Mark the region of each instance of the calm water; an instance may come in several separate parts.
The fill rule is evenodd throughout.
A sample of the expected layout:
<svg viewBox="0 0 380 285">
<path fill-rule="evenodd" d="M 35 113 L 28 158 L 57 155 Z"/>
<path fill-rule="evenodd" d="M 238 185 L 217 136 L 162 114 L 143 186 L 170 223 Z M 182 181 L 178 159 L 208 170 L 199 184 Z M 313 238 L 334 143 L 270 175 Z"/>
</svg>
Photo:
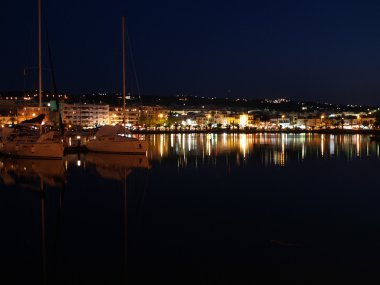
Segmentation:
<svg viewBox="0 0 380 285">
<path fill-rule="evenodd" d="M 311 284 L 338 284 L 354 281 L 360 284 L 380 281 L 380 277 L 377 273 L 380 263 L 380 193 L 379 188 L 380 146 L 363 135 L 261 134 L 244 135 L 175 134 L 150 136 L 151 145 L 148 156 L 125 156 L 94 154 L 70 155 L 59 161 L 17 160 L 0 157 L 0 223 L 1 281 L 5 284 L 171 284 L 266 284 L 272 283 Z"/>
</svg>

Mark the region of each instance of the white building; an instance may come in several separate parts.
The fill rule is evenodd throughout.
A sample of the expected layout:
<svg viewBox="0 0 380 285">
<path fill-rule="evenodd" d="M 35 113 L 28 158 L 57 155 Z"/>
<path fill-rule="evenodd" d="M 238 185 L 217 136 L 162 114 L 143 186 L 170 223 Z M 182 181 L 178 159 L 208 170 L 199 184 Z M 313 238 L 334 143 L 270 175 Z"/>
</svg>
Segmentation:
<svg viewBox="0 0 380 285">
<path fill-rule="evenodd" d="M 109 124 L 109 105 L 87 104 L 67 104 L 63 103 L 61 106 L 62 118 L 63 123 L 68 126 L 72 126 L 93 127 L 102 125 Z"/>
<path fill-rule="evenodd" d="M 292 127 L 291 123 L 290 118 L 286 118 L 282 116 L 281 118 L 272 118 L 270 119 L 270 123 L 274 126 L 275 126 L 279 127 L 283 129 L 287 128 L 291 128 Z"/>
</svg>

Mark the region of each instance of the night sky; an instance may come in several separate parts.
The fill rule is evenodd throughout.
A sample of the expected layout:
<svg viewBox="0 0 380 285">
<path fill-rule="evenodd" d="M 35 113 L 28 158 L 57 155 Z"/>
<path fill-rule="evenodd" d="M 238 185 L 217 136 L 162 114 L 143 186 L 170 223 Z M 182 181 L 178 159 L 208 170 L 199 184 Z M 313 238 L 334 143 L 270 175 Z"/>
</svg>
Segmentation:
<svg viewBox="0 0 380 285">
<path fill-rule="evenodd" d="M 132 44 L 138 77 L 143 95 L 170 95 L 183 94 L 218 97 L 274 98 L 283 97 L 294 99 L 359 104 L 380 104 L 380 1 L 374 1 L 326 0 L 310 1 L 243 1 L 239 0 L 195 1 L 162 0 L 158 1 L 82 0 L 44 0 L 44 14 L 48 24 L 55 65 L 58 89 L 69 93 L 121 91 L 121 16 L 126 14 L 128 28 Z M 1 4 L 0 31 L 1 35 L 0 54 L 0 90 L 21 90 L 33 88 L 33 71 L 24 79 L 23 68 L 37 66 L 37 0 L 2 0 Z M 44 71 L 45 89 L 50 89 L 49 72 Z M 46 46 L 44 46 L 44 66 L 49 67 Z"/>
</svg>

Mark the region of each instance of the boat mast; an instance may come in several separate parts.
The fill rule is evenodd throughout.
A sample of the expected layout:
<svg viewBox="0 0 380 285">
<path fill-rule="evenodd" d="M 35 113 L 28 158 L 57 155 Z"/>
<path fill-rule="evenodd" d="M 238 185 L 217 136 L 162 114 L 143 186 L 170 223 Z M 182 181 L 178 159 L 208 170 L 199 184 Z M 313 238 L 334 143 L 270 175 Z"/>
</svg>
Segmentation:
<svg viewBox="0 0 380 285">
<path fill-rule="evenodd" d="M 125 130 L 126 116 L 126 64 L 125 45 L 125 16 L 122 16 L 122 51 L 123 69 L 123 111 L 122 109 L 123 115 L 123 122 L 124 128 Z"/>
<path fill-rule="evenodd" d="M 41 113 L 42 103 L 42 0 L 38 0 L 38 86 L 39 106 L 39 110 Z"/>
</svg>

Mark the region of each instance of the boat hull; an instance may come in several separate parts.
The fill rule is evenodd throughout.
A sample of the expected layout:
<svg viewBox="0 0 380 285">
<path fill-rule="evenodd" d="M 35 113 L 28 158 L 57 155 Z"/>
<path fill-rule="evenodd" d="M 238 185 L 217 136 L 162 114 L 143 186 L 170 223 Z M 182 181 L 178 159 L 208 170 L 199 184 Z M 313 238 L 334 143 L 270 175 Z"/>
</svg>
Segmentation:
<svg viewBox="0 0 380 285">
<path fill-rule="evenodd" d="M 105 141 L 95 140 L 91 140 L 87 142 L 86 147 L 89 151 L 96 152 L 107 153 L 130 154 L 146 154 L 148 147 L 148 141 L 137 140 L 115 141 Z"/>
<path fill-rule="evenodd" d="M 48 142 L 50 143 L 38 142 L 32 143 L 28 142 L 20 143 L 9 142 L 5 142 L 0 145 L 0 152 L 6 155 L 17 157 L 28 158 L 32 158 L 55 159 L 62 159 L 64 150 L 63 144 L 59 142 Z"/>
</svg>

